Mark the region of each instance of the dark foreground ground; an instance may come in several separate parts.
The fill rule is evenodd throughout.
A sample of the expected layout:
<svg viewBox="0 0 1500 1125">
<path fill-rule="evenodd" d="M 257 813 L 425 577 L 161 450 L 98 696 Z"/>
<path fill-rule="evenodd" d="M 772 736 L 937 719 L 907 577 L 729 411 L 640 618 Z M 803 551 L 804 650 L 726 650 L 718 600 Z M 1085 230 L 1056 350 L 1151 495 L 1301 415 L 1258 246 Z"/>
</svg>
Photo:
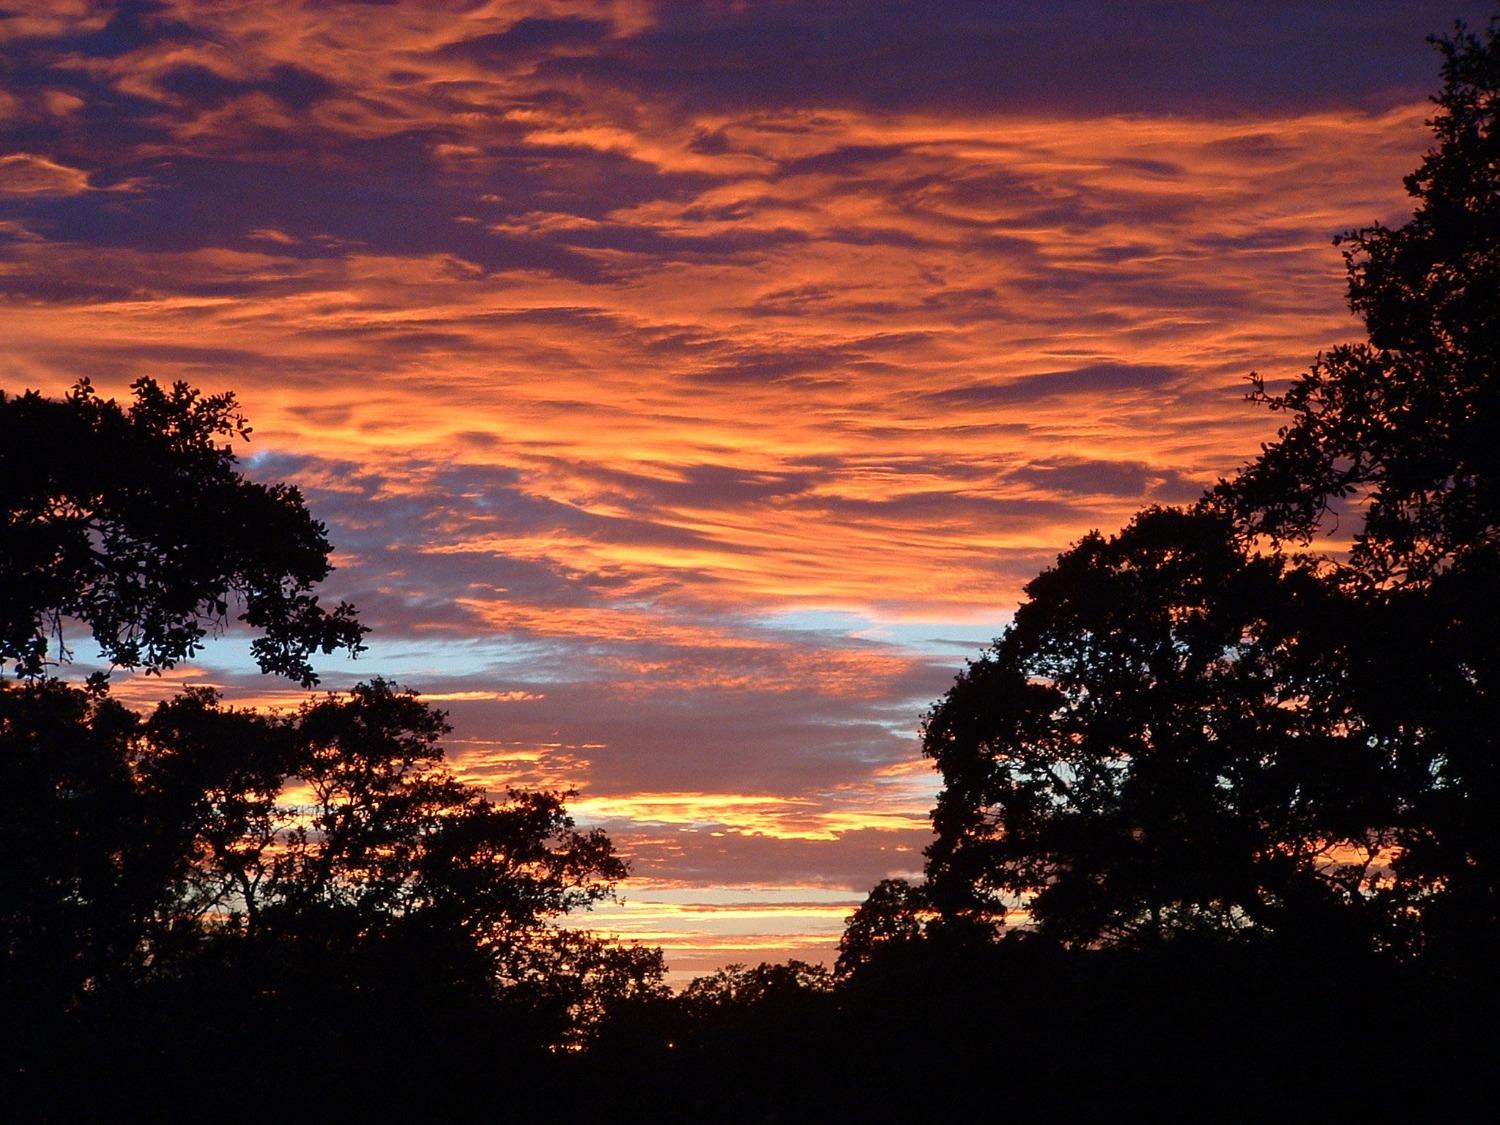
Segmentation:
<svg viewBox="0 0 1500 1125">
<path fill-rule="evenodd" d="M 1488 1120 L 1499 1085 L 1497 977 L 1484 968 L 1407 970 L 1302 952 L 1175 948 L 1168 952 L 1070 953 L 1023 940 L 977 950 L 918 947 L 891 952 L 831 992 L 792 987 L 690 1012 L 680 1001 L 653 1001 L 616 1013 L 586 1051 L 540 1050 L 524 1015 L 495 1006 L 391 989 L 332 989 L 269 1002 L 228 981 L 199 981 L 91 1009 L 49 1026 L 9 1020 L 4 1118 L 19 1121 L 672 1121 L 775 1122 L 1067 1120 Z"/>
</svg>

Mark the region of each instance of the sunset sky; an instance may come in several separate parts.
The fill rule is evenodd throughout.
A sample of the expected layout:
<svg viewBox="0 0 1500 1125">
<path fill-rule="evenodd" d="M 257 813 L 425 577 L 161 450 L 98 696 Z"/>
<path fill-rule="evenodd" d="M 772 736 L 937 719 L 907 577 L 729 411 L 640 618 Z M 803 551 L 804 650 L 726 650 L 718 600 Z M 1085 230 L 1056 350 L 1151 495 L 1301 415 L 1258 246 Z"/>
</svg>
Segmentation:
<svg viewBox="0 0 1500 1125">
<path fill-rule="evenodd" d="M 1334 233 L 1410 213 L 1400 180 L 1420 159 L 1439 58 L 1423 37 L 1490 12 L 1476 0 L 1330 2 L 648 3 L 12 0 L 0 9 L 0 388 L 60 393 L 81 375 L 117 396 L 140 374 L 236 393 L 256 432 L 239 453 L 255 478 L 297 482 L 337 548 L 326 597 L 354 600 L 374 635 L 364 658 L 321 663 L 327 688 L 387 674 L 450 711 L 457 768 L 474 782 L 572 788 L 579 821 L 605 826 L 634 866 L 624 905 L 596 911 L 592 925 L 664 946 L 677 980 L 728 962 L 829 957 L 845 916 L 878 878 L 919 873 L 936 780 L 917 750 L 921 714 L 1010 617 L 1024 582 L 1088 529 L 1114 530 L 1143 504 L 1183 502 L 1254 453 L 1276 419 L 1242 402 L 1248 371 L 1286 379 L 1322 348 L 1353 336 Z M 231 699 L 293 706 L 304 694 L 253 674 L 242 639 L 228 637 L 165 681 L 219 684 Z M 124 679 L 121 694 L 144 703 L 163 686 Z"/>
</svg>

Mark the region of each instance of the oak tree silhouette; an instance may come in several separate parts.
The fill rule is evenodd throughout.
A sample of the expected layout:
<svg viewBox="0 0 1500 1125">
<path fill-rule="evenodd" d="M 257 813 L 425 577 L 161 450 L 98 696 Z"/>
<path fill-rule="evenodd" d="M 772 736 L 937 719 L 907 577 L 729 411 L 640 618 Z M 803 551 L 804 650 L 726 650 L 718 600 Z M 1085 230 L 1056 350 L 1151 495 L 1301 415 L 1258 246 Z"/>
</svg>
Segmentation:
<svg viewBox="0 0 1500 1125">
<path fill-rule="evenodd" d="M 189 656 L 238 609 L 262 670 L 313 683 L 312 653 L 359 648 L 364 631 L 350 605 L 324 610 L 312 589 L 328 572 L 329 541 L 293 486 L 246 481 L 224 439 L 249 433 L 231 398 L 141 379 L 129 409 L 99 398 L 85 381 L 59 402 L 34 393 L 0 398 L 0 657 L 20 675 L 0 683 L 0 1005 L 11 1017 L 0 1037 L 0 1101 L 16 1086 L 49 1100 L 41 1119 L 155 1113 L 154 1088 L 218 1097 L 236 1060 L 253 1050 L 276 1061 L 234 1081 L 246 1098 L 333 1081 L 373 1108 L 400 1088 L 375 1078 L 379 1043 L 406 1039 L 401 1062 L 417 1073 L 479 1049 L 505 1054 L 521 1083 L 550 1049 L 585 1044 L 617 1009 L 649 1002 L 664 993 L 661 951 L 620 945 L 562 925 L 563 916 L 609 898 L 627 869 L 603 831 L 577 829 L 559 792 L 510 790 L 500 799 L 460 779 L 444 759 L 445 715 L 382 678 L 310 701 L 290 715 L 228 707 L 212 689 L 189 689 L 140 716 L 111 699 L 106 675 L 76 687 L 47 674 L 71 657 L 62 635 L 76 624 L 89 630 L 113 665 L 158 672 Z M 303 1029 L 320 1029 L 316 1055 L 298 1049 Z M 96 1078 L 84 1087 L 66 1079 L 81 1067 Z"/>
<path fill-rule="evenodd" d="M 1187 930 L 1210 930 L 1226 936 L 1257 929 L 1322 927 L 1373 892 L 1370 873 L 1386 843 L 1361 805 L 1380 799 L 1383 780 L 1314 705 L 1288 705 L 1323 698 L 1342 669 L 1318 644 L 1340 607 L 1316 575 L 1242 550 L 1227 519 L 1210 513 L 1155 508 L 1141 514 L 1118 536 L 1089 535 L 1030 585 L 1013 624 L 931 712 L 924 730 L 924 749 L 945 779 L 934 816 L 937 838 L 929 852 L 930 894 L 949 920 L 997 918 L 1020 900 L 1043 932 L 1073 944 L 1140 943 Z"/>
<path fill-rule="evenodd" d="M 1206 931 L 1225 937 L 1297 934 L 1397 954 L 1492 949 L 1500 920 L 1500 542 L 1500 154 L 1500 20 L 1480 36 L 1461 28 L 1441 41 L 1444 83 L 1432 122 L 1437 144 L 1405 183 L 1417 210 L 1401 228 L 1367 227 L 1344 237 L 1351 308 L 1364 319 L 1367 341 L 1331 349 L 1279 394 L 1254 377 L 1252 398 L 1291 418 L 1254 461 L 1189 510 L 1145 510 L 1115 537 L 1087 536 L 1030 585 L 1012 626 L 930 712 L 923 747 L 944 776 L 928 863 L 929 895 L 947 920 L 992 924 L 1021 904 L 1042 931 L 1074 945 L 1129 944 Z M 1329 540 L 1342 520 L 1357 524 L 1352 549 L 1341 553 Z"/>
<path fill-rule="evenodd" d="M 503 999 L 547 1019 L 534 1030 L 547 1043 L 568 1037 L 599 991 L 623 997 L 655 988 L 662 972 L 656 951 L 612 951 L 587 935 L 557 928 L 555 919 L 608 897 L 626 869 L 602 830 L 578 831 L 555 792 L 512 791 L 500 802 L 454 777 L 437 740 L 448 730 L 442 714 L 380 679 L 305 705 L 295 715 L 268 715 L 224 706 L 212 691 L 199 688 L 164 702 L 144 720 L 103 695 L 52 680 L 0 690 L 0 753 L 8 783 L 0 800 L 0 844 L 8 858 L 0 877 L 5 996 L 32 1012 L 64 1012 L 91 997 L 214 968 L 259 976 L 262 1001 L 306 988 L 378 991 L 405 977 L 432 993 L 457 990 L 475 998 Z"/>
<path fill-rule="evenodd" d="M 313 652 L 360 651 L 364 631 L 349 604 L 324 609 L 311 589 L 331 572 L 325 527 L 309 515 L 295 486 L 258 484 L 241 476 L 229 440 L 251 433 L 230 394 L 204 395 L 181 382 L 167 389 L 146 377 L 133 383 L 134 401 L 127 408 L 99 396 L 86 379 L 59 401 L 32 392 L 0 398 L 0 664 L 13 663 L 18 674 L 35 677 L 70 657 L 64 631 L 72 621 L 85 625 L 113 665 L 159 672 L 196 652 L 209 632 L 226 627 L 232 615 L 258 633 L 250 644 L 260 668 L 310 685 L 318 681 L 308 660 Z"/>
<path fill-rule="evenodd" d="M 1500 928 L 1500 575 L 1500 237 L 1500 22 L 1497 18 L 1482 36 L 1463 29 L 1441 41 L 1444 83 L 1431 124 L 1437 143 L 1404 184 L 1417 205 L 1410 220 L 1396 229 L 1374 224 L 1345 236 L 1350 307 L 1364 319 L 1368 341 L 1332 349 L 1280 394 L 1257 382 L 1252 396 L 1290 419 L 1252 464 L 1216 489 L 1208 502 L 1233 515 L 1247 540 L 1307 549 L 1355 515 L 1358 526 L 1346 558 L 1323 550 L 1316 557 L 1326 581 L 1343 593 L 1347 674 L 1324 707 L 1326 721 L 1355 731 L 1400 786 L 1385 826 L 1391 836 L 1389 908 L 1393 922 L 1422 920 L 1404 935 L 1409 950 L 1487 957 Z"/>
<path fill-rule="evenodd" d="M 840 939 L 835 967 L 835 977 L 845 979 L 891 948 L 917 941 L 923 936 L 928 909 L 923 888 L 913 887 L 905 878 L 882 879 L 869 893 L 864 901 L 847 919 Z"/>
</svg>

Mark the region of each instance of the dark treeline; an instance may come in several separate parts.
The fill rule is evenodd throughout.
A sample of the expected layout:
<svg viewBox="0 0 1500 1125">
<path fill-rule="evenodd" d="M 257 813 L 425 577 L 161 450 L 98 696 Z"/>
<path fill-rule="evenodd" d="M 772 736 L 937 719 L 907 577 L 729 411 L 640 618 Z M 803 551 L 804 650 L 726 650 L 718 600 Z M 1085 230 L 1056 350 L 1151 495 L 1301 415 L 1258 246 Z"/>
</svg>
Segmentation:
<svg viewBox="0 0 1500 1125">
<path fill-rule="evenodd" d="M 664 993 L 660 951 L 609 944 L 556 923 L 563 915 L 608 897 L 626 869 L 602 831 L 577 831 L 559 793 L 511 791 L 500 801 L 457 779 L 443 759 L 444 715 L 381 678 L 305 704 L 293 715 L 229 708 L 211 689 L 188 690 L 140 716 L 111 698 L 107 673 L 71 685 L 52 674 L 70 661 L 65 635 L 86 629 L 112 665 L 159 673 L 192 654 L 233 615 L 248 628 L 260 667 L 311 686 L 314 651 L 358 650 L 365 631 L 348 605 L 325 611 L 312 589 L 328 573 L 329 542 L 294 488 L 246 481 L 226 440 L 247 432 L 232 399 L 141 380 L 128 407 L 100 399 L 85 381 L 60 402 L 32 393 L 0 400 L 0 471 L 7 515 L 0 544 L 0 658 L 19 674 L 0 690 L 0 938 L 6 1092 L 45 1119 L 199 1117 L 209 1110 L 241 1117 L 278 1096 L 338 1097 L 333 1111 L 443 1100 L 432 1077 L 470 1058 L 457 1075 L 493 1074 L 499 1058 L 525 1080 L 555 1052 L 579 1049 L 613 1007 Z"/>
<path fill-rule="evenodd" d="M 443 716 L 382 679 L 276 717 L 236 709 L 196 690 L 138 716 L 111 699 L 107 675 L 65 684 L 66 633 L 87 630 L 114 666 L 160 671 L 195 653 L 207 634 L 239 619 L 263 670 L 313 684 L 312 653 L 359 649 L 364 631 L 351 607 L 318 604 L 331 546 L 294 488 L 245 481 L 226 442 L 247 432 L 230 399 L 139 381 L 130 407 L 103 401 L 83 382 L 65 400 L 0 396 L 0 657 L 16 674 L 0 692 L 0 910 L 6 1101 L 36 1120 L 560 1115 L 579 1120 L 807 1121 L 1149 1115 L 1174 1119 L 1441 1115 L 1493 1087 L 1500 978 L 1500 64 L 1500 24 L 1444 39 L 1433 148 L 1405 184 L 1416 205 L 1409 222 L 1345 235 L 1350 300 L 1367 338 L 1329 351 L 1282 390 L 1255 379 L 1250 397 L 1287 419 L 1255 459 L 1188 508 L 1144 510 L 1116 535 L 1089 534 L 1030 584 L 1013 624 L 929 712 L 923 746 L 943 780 L 923 882 L 882 881 L 848 922 L 837 964 L 733 967 L 670 994 L 658 951 L 609 944 L 558 921 L 609 894 L 626 871 L 606 837 L 574 827 L 560 793 L 513 792 L 500 801 L 458 781 L 442 760 Z"/>
</svg>

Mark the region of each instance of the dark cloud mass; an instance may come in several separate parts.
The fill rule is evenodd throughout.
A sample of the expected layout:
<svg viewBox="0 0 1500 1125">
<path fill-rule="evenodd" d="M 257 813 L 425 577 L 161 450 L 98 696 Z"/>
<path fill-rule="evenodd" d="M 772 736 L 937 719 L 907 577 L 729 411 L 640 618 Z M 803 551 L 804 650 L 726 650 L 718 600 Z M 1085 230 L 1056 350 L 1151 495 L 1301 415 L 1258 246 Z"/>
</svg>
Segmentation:
<svg viewBox="0 0 1500 1125">
<path fill-rule="evenodd" d="M 938 404 L 960 406 L 978 406 L 1022 403 L 1059 396 L 1087 395 L 1096 396 L 1151 390 L 1183 375 L 1169 368 L 1135 366 L 1115 364 L 1099 364 L 1071 370 L 1029 374 L 1005 383 L 990 383 L 935 392 L 928 397 Z"/>
<path fill-rule="evenodd" d="M 1400 40 L 1414 28 L 1441 33 L 1463 12 L 1441 3 L 1417 2 L 1369 6 L 1190 2 L 1125 5 L 1097 1 L 888 3 L 823 5 L 788 2 L 750 5 L 668 4 L 648 30 L 617 38 L 587 54 L 565 53 L 540 67 L 542 77 L 578 77 L 655 97 L 670 96 L 694 107 L 734 111 L 770 105 L 852 105 L 890 110 L 924 108 L 1146 113 L 1303 107 L 1318 102 L 1358 104 L 1427 88 L 1429 75 Z M 1468 3 L 1470 16 L 1485 9 Z"/>
</svg>

